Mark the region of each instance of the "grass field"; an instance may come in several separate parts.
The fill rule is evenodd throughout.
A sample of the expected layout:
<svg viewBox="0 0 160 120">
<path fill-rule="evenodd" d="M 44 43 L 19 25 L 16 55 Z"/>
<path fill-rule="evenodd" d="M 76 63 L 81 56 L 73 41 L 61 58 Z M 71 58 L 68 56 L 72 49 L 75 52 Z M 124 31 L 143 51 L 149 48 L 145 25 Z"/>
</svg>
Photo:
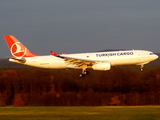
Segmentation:
<svg viewBox="0 0 160 120">
<path fill-rule="evenodd" d="M 160 106 L 114 106 L 91 107 L 67 107 L 63 106 L 53 107 L 14 107 L 10 106 L 8 107 L 0 107 L 0 120 L 160 120 Z"/>
</svg>

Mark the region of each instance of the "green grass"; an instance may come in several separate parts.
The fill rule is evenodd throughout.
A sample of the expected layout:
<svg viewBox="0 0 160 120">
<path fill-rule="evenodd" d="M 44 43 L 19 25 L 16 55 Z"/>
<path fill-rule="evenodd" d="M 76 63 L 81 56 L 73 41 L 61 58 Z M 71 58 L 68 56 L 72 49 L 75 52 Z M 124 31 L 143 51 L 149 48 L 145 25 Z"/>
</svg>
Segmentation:
<svg viewBox="0 0 160 120">
<path fill-rule="evenodd" d="M 14 107 L 10 106 L 8 107 L 0 107 L 0 120 L 160 120 L 160 106 L 111 106 L 93 107 L 67 107 L 63 106 L 53 107 Z"/>
</svg>

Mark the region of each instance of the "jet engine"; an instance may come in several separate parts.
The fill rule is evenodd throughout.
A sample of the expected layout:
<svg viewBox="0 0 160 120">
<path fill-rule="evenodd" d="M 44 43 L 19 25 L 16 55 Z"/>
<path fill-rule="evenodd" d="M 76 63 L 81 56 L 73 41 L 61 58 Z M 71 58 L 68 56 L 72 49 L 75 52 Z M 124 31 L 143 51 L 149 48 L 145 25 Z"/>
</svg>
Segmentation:
<svg viewBox="0 0 160 120">
<path fill-rule="evenodd" d="M 110 62 L 104 62 L 102 63 L 98 63 L 93 65 L 92 68 L 94 70 L 104 70 L 102 71 L 110 70 L 111 69 L 111 65 Z"/>
</svg>

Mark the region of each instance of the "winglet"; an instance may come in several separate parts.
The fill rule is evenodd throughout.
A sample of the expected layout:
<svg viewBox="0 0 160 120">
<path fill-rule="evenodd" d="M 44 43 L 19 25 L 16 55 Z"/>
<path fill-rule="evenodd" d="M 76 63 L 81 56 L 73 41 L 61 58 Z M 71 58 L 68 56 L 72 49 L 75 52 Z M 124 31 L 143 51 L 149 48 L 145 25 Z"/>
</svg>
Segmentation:
<svg viewBox="0 0 160 120">
<path fill-rule="evenodd" d="M 52 51 L 50 51 L 50 54 L 54 56 L 60 56 L 58 54 Z"/>
<path fill-rule="evenodd" d="M 67 54 L 64 52 L 62 52 L 62 54 Z"/>
</svg>

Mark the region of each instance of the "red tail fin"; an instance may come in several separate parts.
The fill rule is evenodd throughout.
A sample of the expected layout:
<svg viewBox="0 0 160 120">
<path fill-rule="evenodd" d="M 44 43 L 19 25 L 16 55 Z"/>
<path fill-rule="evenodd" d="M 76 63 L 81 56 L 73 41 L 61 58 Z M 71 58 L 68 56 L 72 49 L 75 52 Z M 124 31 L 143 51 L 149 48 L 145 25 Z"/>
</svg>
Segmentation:
<svg viewBox="0 0 160 120">
<path fill-rule="evenodd" d="M 11 35 L 5 35 L 4 37 L 7 43 L 11 53 L 14 58 L 30 57 L 39 56 L 31 52 L 21 43 L 13 36 Z"/>
</svg>

